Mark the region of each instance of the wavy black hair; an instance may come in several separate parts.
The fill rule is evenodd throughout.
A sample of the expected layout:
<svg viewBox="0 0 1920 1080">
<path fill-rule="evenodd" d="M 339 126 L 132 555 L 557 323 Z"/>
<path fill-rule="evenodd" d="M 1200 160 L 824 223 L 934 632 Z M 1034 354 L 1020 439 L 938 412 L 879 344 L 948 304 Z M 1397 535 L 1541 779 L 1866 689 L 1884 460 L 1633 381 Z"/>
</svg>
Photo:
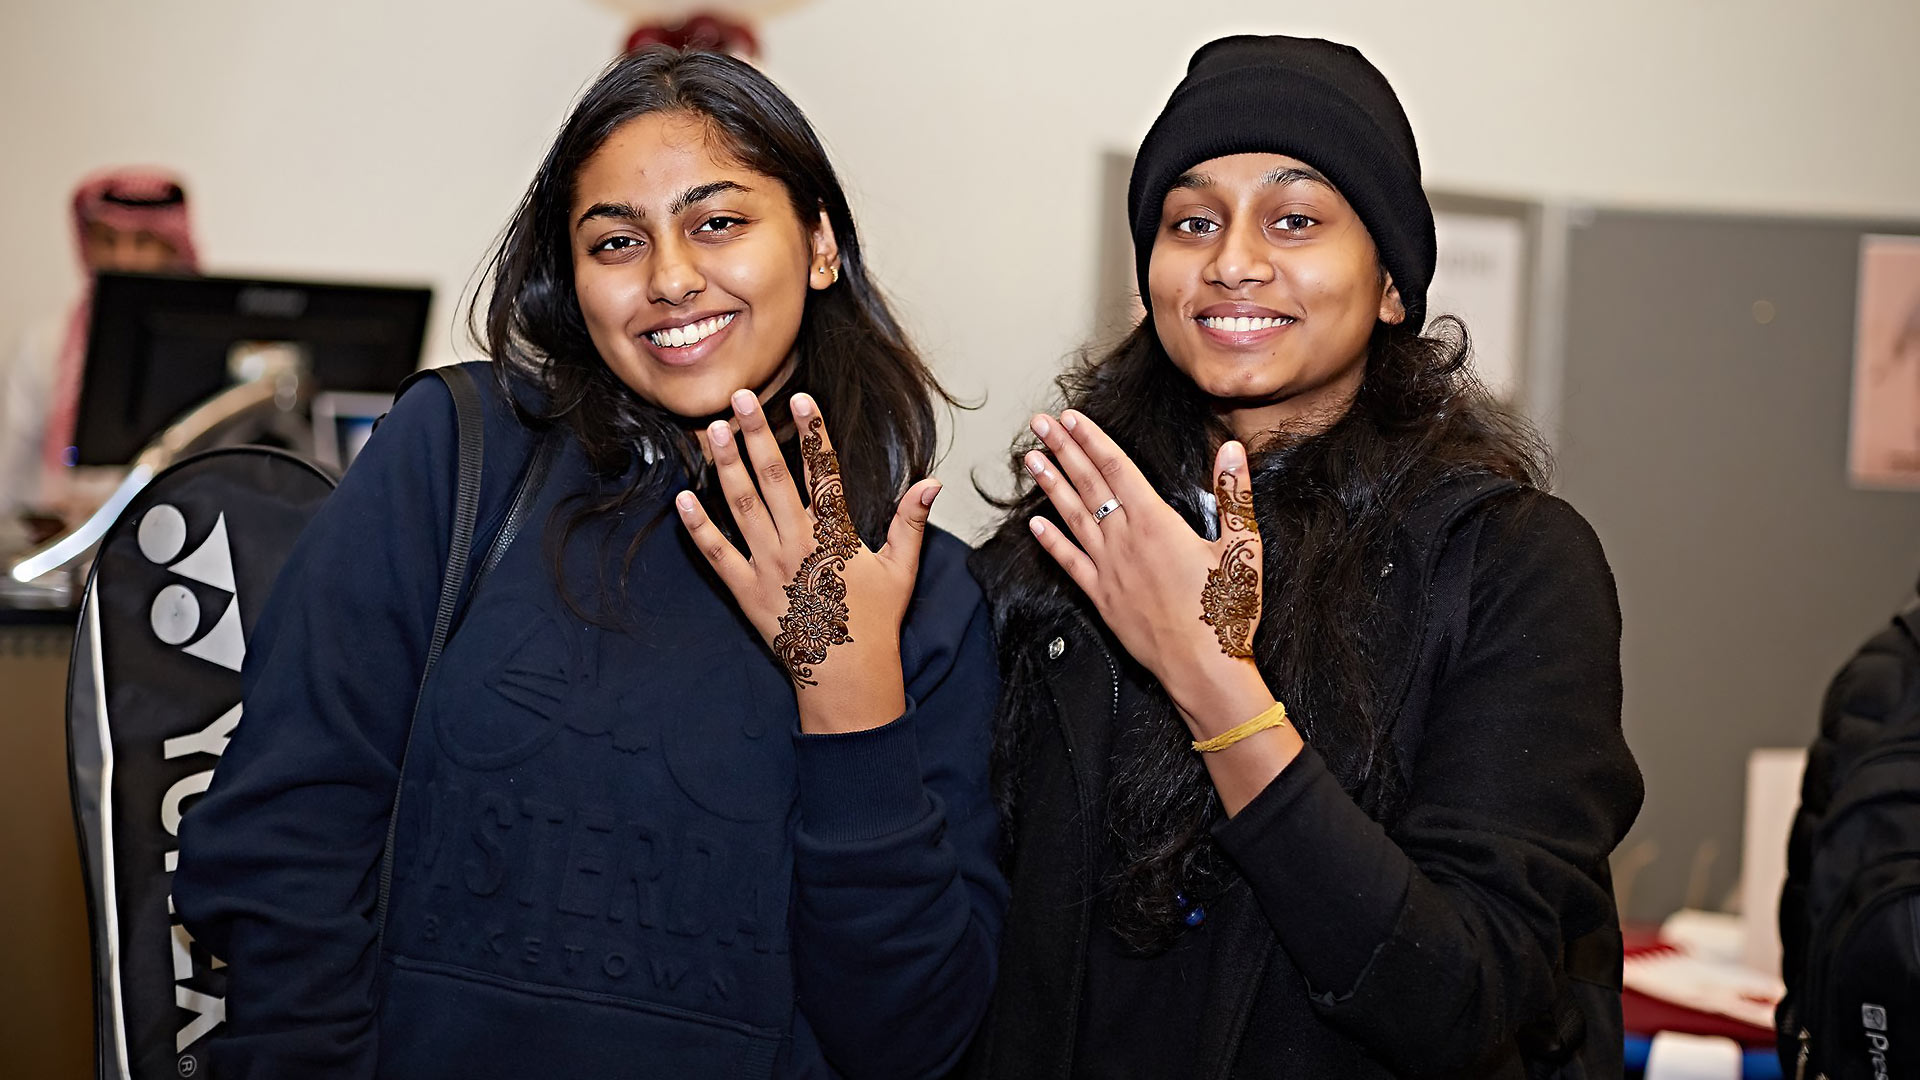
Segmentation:
<svg viewBox="0 0 1920 1080">
<path fill-rule="evenodd" d="M 1404 793 L 1369 649 L 1394 531 L 1417 498 L 1453 477 L 1489 473 L 1537 486 L 1546 482 L 1546 452 L 1530 428 L 1495 405 L 1467 368 L 1471 346 L 1460 320 L 1442 316 L 1427 335 L 1405 325 L 1375 324 L 1362 383 L 1351 406 L 1325 429 L 1278 430 L 1253 441 L 1250 468 L 1264 551 L 1264 604 L 1255 639 L 1255 663 L 1306 739 L 1323 755 L 1345 789 L 1377 820 L 1389 821 Z M 1231 872 L 1207 833 L 1222 811 L 1214 788 L 1171 701 L 1150 675 L 1115 645 L 1112 651 L 1148 691 L 1145 716 L 1123 718 L 1106 799 L 1118 876 L 1111 884 L 1110 925 L 1124 941 L 1146 953 L 1167 947 L 1183 927 L 1180 895 L 1206 899 L 1230 885 Z M 1167 357 L 1150 315 L 1105 355 L 1086 354 L 1057 380 L 1060 401 L 1101 423 L 1162 495 L 1200 529 L 1215 450 L 1230 434 L 1207 396 Z M 994 501 L 1008 516 L 971 562 L 992 603 L 1004 680 L 995 738 L 995 792 L 1009 838 L 1016 835 L 1021 775 L 1035 710 L 1048 707 L 1034 641 L 1045 641 L 1080 613 L 1099 628 L 1093 607 L 1034 541 L 1025 521 L 1036 514 L 1059 520 L 1020 462 L 1034 442 L 1023 436 L 1012 451 L 1015 493 Z"/>
<path fill-rule="evenodd" d="M 483 269 L 492 284 L 483 314 L 478 294 L 468 308 L 469 329 L 492 358 L 499 385 L 531 427 L 564 424 L 579 441 L 602 487 L 580 503 L 555 552 L 576 529 L 636 504 L 657 503 L 662 518 L 674 469 L 633 467 L 648 455 L 676 457 L 723 529 L 732 526 L 686 421 L 636 394 L 603 362 L 590 338 L 575 294 L 568 219 L 577 175 L 591 156 L 619 127 L 647 114 L 674 112 L 700 117 L 719 147 L 744 167 L 782 183 L 803 226 L 824 211 L 838 242 L 840 279 L 828 290 L 809 290 L 796 344 L 799 363 L 782 396 L 803 388 L 817 398 L 830 421 L 850 511 L 863 539 L 878 544 L 906 487 L 932 470 L 937 440 L 937 407 L 953 403 L 910 343 L 869 274 L 845 193 L 816 133 L 793 101 L 752 65 L 725 55 L 653 46 L 615 60 L 588 88 L 563 125 Z M 650 527 L 634 534 L 621 566 L 618 592 L 625 590 L 627 568 Z M 777 420 L 783 409 L 770 401 L 768 419 Z"/>
</svg>

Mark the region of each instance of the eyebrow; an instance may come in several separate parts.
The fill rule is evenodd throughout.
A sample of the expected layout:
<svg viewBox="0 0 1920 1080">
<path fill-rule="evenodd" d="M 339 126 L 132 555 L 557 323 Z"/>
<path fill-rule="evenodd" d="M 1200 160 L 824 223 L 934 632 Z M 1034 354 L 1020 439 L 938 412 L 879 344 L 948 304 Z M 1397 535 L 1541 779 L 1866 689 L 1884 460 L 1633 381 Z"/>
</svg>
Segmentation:
<svg viewBox="0 0 1920 1080">
<path fill-rule="evenodd" d="M 676 216 L 691 206 L 726 192 L 748 193 L 752 189 L 733 181 L 721 180 L 698 185 L 687 189 L 673 199 L 667 209 L 667 216 Z M 576 228 L 595 218 L 619 218 L 631 220 L 643 220 L 647 214 L 630 204 L 619 202 L 600 202 L 589 207 L 576 221 Z"/>
<path fill-rule="evenodd" d="M 750 189 L 736 182 L 721 180 L 695 186 L 683 192 L 673 200 L 668 209 L 669 216 L 676 216 L 691 206 L 725 192 L 748 193 Z"/>
<path fill-rule="evenodd" d="M 1271 171 L 1260 178 L 1257 183 L 1258 187 L 1283 186 L 1303 182 L 1315 183 L 1336 191 L 1332 184 L 1318 171 L 1306 166 L 1285 166 Z M 1214 180 L 1210 175 L 1195 171 L 1189 171 L 1181 175 L 1170 185 L 1170 189 L 1199 189 L 1214 186 Z"/>
<path fill-rule="evenodd" d="M 620 218 L 637 220 L 645 215 L 627 203 L 600 202 L 592 205 L 576 221 L 576 229 L 590 220 L 598 218 Z"/>
</svg>

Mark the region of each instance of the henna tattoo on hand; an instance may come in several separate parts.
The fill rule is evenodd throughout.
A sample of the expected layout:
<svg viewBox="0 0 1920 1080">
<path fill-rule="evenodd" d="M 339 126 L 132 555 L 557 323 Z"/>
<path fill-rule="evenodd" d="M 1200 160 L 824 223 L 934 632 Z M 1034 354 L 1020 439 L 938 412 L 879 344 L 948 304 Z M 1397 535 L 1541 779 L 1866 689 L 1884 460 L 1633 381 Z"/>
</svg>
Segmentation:
<svg viewBox="0 0 1920 1080">
<path fill-rule="evenodd" d="M 1238 487 L 1231 473 L 1223 472 L 1217 477 L 1216 492 L 1223 533 L 1228 529 L 1255 534 L 1232 541 L 1222 555 L 1219 567 L 1209 571 L 1201 596 L 1201 620 L 1213 627 L 1224 655 L 1251 659 L 1253 639 L 1261 610 L 1259 554 L 1255 544 L 1259 531 L 1250 486 Z"/>
<path fill-rule="evenodd" d="M 780 632 L 771 645 L 777 657 L 797 686 L 814 686 L 813 667 L 825 660 L 829 647 L 852 641 L 848 626 L 849 610 L 845 602 L 846 590 L 839 573 L 845 562 L 822 547 L 809 554 L 798 569 L 794 581 L 784 587 L 789 603 L 788 613 L 779 618 Z"/>
<path fill-rule="evenodd" d="M 811 480 L 811 506 L 815 519 L 813 530 L 817 550 L 826 551 L 843 564 L 857 552 L 862 542 L 854 528 L 845 499 L 845 494 L 836 455 L 825 441 L 822 420 L 817 416 L 809 422 L 808 433 L 802 437 L 801 451 L 806 470 Z"/>
<path fill-rule="evenodd" d="M 1210 570 L 1201 597 L 1202 621 L 1213 626 L 1223 654 L 1237 658 L 1251 658 L 1253 633 L 1260 613 L 1259 574 L 1252 540 L 1241 539 L 1232 543 L 1223 554 L 1219 568 Z"/>
<path fill-rule="evenodd" d="M 815 686 L 813 667 L 823 662 L 832 646 L 851 642 L 845 584 L 841 575 L 861 543 L 850 518 L 835 453 L 825 443 L 821 418 L 813 417 L 801 442 L 801 451 L 812 486 L 813 535 L 816 547 L 802 561 L 792 582 L 784 587 L 789 610 L 777 620 L 781 630 L 772 643 L 774 654 L 798 686 Z"/>
<path fill-rule="evenodd" d="M 1219 513 L 1222 521 L 1222 528 L 1258 534 L 1260 530 L 1254 507 L 1251 485 L 1242 488 L 1235 481 L 1234 474 L 1222 471 L 1216 479 L 1216 493 Z"/>
</svg>

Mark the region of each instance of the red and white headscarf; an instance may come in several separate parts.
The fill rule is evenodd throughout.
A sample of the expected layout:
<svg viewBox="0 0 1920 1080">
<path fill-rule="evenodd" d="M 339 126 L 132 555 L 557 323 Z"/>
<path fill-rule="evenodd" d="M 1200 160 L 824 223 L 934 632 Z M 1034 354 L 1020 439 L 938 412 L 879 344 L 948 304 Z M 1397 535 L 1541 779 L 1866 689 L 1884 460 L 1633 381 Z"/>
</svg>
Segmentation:
<svg viewBox="0 0 1920 1080">
<path fill-rule="evenodd" d="M 189 273 L 198 272 L 198 258 L 192 239 L 185 189 L 175 174 L 152 168 L 116 168 L 92 174 L 77 187 L 72 198 L 72 222 L 77 253 L 88 280 L 72 313 L 56 369 L 43 452 L 46 470 L 57 474 L 64 466 L 74 432 L 90 322 L 93 279 L 99 268 L 88 263 L 86 238 L 89 225 L 98 222 L 122 231 L 147 231 L 168 244 L 177 256 L 170 270 Z"/>
</svg>

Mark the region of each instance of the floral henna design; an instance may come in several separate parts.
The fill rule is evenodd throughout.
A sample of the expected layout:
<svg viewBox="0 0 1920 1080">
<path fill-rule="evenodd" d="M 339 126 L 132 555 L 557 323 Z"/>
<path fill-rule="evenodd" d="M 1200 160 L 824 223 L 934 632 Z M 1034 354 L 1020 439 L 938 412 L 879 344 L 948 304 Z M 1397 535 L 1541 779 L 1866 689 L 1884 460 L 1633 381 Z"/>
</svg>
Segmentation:
<svg viewBox="0 0 1920 1080">
<path fill-rule="evenodd" d="M 846 560 L 819 546 L 804 559 L 793 581 L 784 588 L 789 602 L 788 612 L 779 619 L 780 632 L 772 643 L 774 653 L 795 683 L 802 686 L 817 686 L 812 667 L 824 661 L 830 647 L 852 641 L 848 626 L 849 610 L 845 602 L 846 588 L 839 574 Z"/>
<path fill-rule="evenodd" d="M 1201 597 L 1202 621 L 1213 626 L 1223 654 L 1238 658 L 1251 658 L 1253 633 L 1260 613 L 1259 577 L 1252 540 L 1242 539 L 1232 543 L 1223 555 L 1219 568 L 1210 570 Z"/>
<path fill-rule="evenodd" d="M 845 584 L 841 575 L 860 543 L 845 503 L 843 486 L 834 452 L 825 444 L 822 422 L 816 415 L 802 439 L 801 451 L 812 486 L 815 549 L 804 558 L 791 583 L 784 587 L 789 606 L 787 613 L 779 618 L 780 632 L 771 644 L 774 653 L 797 685 L 816 686 L 812 668 L 824 661 L 830 647 L 851 642 Z"/>
<path fill-rule="evenodd" d="M 1255 542 L 1259 531 L 1250 487 L 1240 488 L 1231 473 L 1223 472 L 1217 476 L 1216 487 L 1222 529 L 1255 534 L 1232 541 L 1222 555 L 1219 567 L 1209 571 L 1201 596 L 1201 620 L 1214 628 L 1222 653 L 1235 658 L 1251 658 L 1253 638 L 1261 610 L 1259 557 Z"/>
</svg>

